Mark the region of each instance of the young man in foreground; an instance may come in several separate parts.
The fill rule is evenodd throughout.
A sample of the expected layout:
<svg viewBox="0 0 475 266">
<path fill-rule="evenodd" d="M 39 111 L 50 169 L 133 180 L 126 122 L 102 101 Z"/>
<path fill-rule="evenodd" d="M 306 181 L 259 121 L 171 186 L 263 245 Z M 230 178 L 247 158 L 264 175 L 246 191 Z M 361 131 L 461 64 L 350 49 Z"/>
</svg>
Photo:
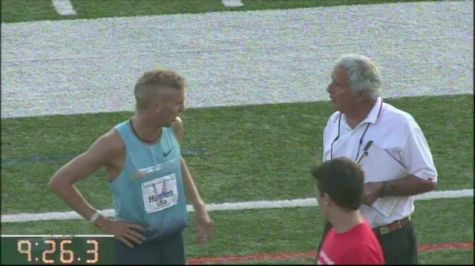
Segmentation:
<svg viewBox="0 0 475 266">
<path fill-rule="evenodd" d="M 332 224 L 332 227 L 325 237 L 323 241 L 322 247 L 317 255 L 317 264 L 384 264 L 385 262 L 381 247 L 370 225 L 364 221 L 359 209 L 363 201 L 363 191 L 364 175 L 362 171 L 356 163 L 349 159 L 342 157 L 326 161 L 320 166 L 312 170 L 312 175 L 316 179 L 317 195 L 317 200 L 324 218 Z"/>
</svg>

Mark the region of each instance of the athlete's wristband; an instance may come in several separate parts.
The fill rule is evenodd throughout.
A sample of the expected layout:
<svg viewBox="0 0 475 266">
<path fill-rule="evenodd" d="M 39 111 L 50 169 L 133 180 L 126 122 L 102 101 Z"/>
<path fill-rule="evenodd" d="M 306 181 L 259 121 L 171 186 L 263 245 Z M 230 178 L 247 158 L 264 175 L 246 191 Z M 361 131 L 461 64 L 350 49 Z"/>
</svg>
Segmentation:
<svg viewBox="0 0 475 266">
<path fill-rule="evenodd" d="M 101 215 L 97 210 L 89 219 L 89 220 L 92 224 L 96 224 L 95 223 L 97 220 Z"/>
</svg>

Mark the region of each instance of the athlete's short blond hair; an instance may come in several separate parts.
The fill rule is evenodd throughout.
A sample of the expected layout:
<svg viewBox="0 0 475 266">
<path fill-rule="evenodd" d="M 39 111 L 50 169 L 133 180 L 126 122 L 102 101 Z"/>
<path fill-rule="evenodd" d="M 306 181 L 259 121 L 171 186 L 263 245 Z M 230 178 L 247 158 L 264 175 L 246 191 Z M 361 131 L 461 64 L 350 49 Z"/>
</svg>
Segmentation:
<svg viewBox="0 0 475 266">
<path fill-rule="evenodd" d="M 172 89 L 181 90 L 185 89 L 186 85 L 185 79 L 174 71 L 168 70 L 159 69 L 157 70 L 149 71 L 144 73 L 137 81 L 134 89 L 134 93 L 136 100 L 136 110 L 140 112 L 145 110 L 149 108 L 154 101 L 159 100 L 158 93 L 159 89 L 167 88 Z"/>
</svg>

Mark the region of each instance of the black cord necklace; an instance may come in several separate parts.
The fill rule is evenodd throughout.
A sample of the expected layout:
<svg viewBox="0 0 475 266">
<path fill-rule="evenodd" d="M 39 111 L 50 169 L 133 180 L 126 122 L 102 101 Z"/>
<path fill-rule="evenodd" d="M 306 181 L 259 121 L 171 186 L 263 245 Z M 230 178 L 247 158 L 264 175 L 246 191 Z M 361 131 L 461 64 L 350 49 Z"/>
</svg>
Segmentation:
<svg viewBox="0 0 475 266">
<path fill-rule="evenodd" d="M 371 124 L 371 123 L 368 122 L 363 133 L 362 134 L 359 140 L 358 146 L 357 153 L 354 159 L 355 162 L 357 160 L 360 153 L 360 150 L 363 143 L 364 138 Z M 337 135 L 331 144 L 330 155 L 330 159 L 333 159 L 333 146 L 335 142 L 339 139 L 340 135 L 340 131 L 341 123 L 342 113 L 340 112 L 338 120 L 338 128 Z M 381 99 L 381 102 L 377 117 L 375 124 L 379 119 L 381 114 L 383 101 Z"/>
</svg>

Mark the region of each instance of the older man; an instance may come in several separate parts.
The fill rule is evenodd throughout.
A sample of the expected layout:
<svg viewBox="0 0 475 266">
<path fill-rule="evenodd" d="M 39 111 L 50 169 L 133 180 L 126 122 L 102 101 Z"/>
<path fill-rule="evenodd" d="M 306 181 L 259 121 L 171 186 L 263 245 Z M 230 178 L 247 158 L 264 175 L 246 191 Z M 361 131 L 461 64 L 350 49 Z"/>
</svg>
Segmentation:
<svg viewBox="0 0 475 266">
<path fill-rule="evenodd" d="M 383 173 L 385 161 L 381 161 L 370 166 L 376 172 L 380 171 L 381 175 L 375 175 L 371 177 L 371 182 L 365 179 L 364 192 L 364 204 L 360 209 L 364 217 L 372 226 L 382 246 L 386 263 L 391 264 L 417 264 L 417 245 L 411 215 L 414 210 L 414 195 L 430 191 L 436 187 L 437 173 L 428 144 L 419 126 L 411 115 L 391 105 L 384 102 L 380 95 L 381 80 L 380 73 L 374 62 L 367 57 L 360 55 L 348 54 L 341 57 L 337 60 L 331 76 L 331 82 L 327 89 L 336 112 L 331 115 L 324 130 L 324 148 L 323 161 L 344 156 L 359 161 L 368 143 L 372 143 L 374 149 L 381 150 L 404 169 L 404 174 L 393 173 L 393 178 L 388 179 L 388 173 Z M 390 211 L 382 212 L 380 208 L 376 208 L 375 203 L 377 199 L 387 199 L 393 203 Z"/>
<path fill-rule="evenodd" d="M 198 241 L 202 243 L 207 241 L 212 231 L 213 225 L 184 159 L 181 157 L 179 141 L 183 136 L 183 125 L 179 116 L 184 111 L 185 91 L 185 80 L 174 72 L 166 70 L 158 70 L 145 73 L 135 84 L 136 111 L 133 117 L 117 125 L 96 140 L 89 149 L 59 169 L 50 180 L 50 188 L 73 209 L 107 234 L 115 235 L 116 240 L 117 264 L 185 264 L 185 258 L 182 233 L 187 224 L 185 190 L 191 199 L 197 215 Z M 76 187 L 75 183 L 90 176 L 101 168 L 105 169 L 114 199 L 116 219 L 110 219 L 101 215 L 96 209 L 89 204 Z"/>
</svg>

